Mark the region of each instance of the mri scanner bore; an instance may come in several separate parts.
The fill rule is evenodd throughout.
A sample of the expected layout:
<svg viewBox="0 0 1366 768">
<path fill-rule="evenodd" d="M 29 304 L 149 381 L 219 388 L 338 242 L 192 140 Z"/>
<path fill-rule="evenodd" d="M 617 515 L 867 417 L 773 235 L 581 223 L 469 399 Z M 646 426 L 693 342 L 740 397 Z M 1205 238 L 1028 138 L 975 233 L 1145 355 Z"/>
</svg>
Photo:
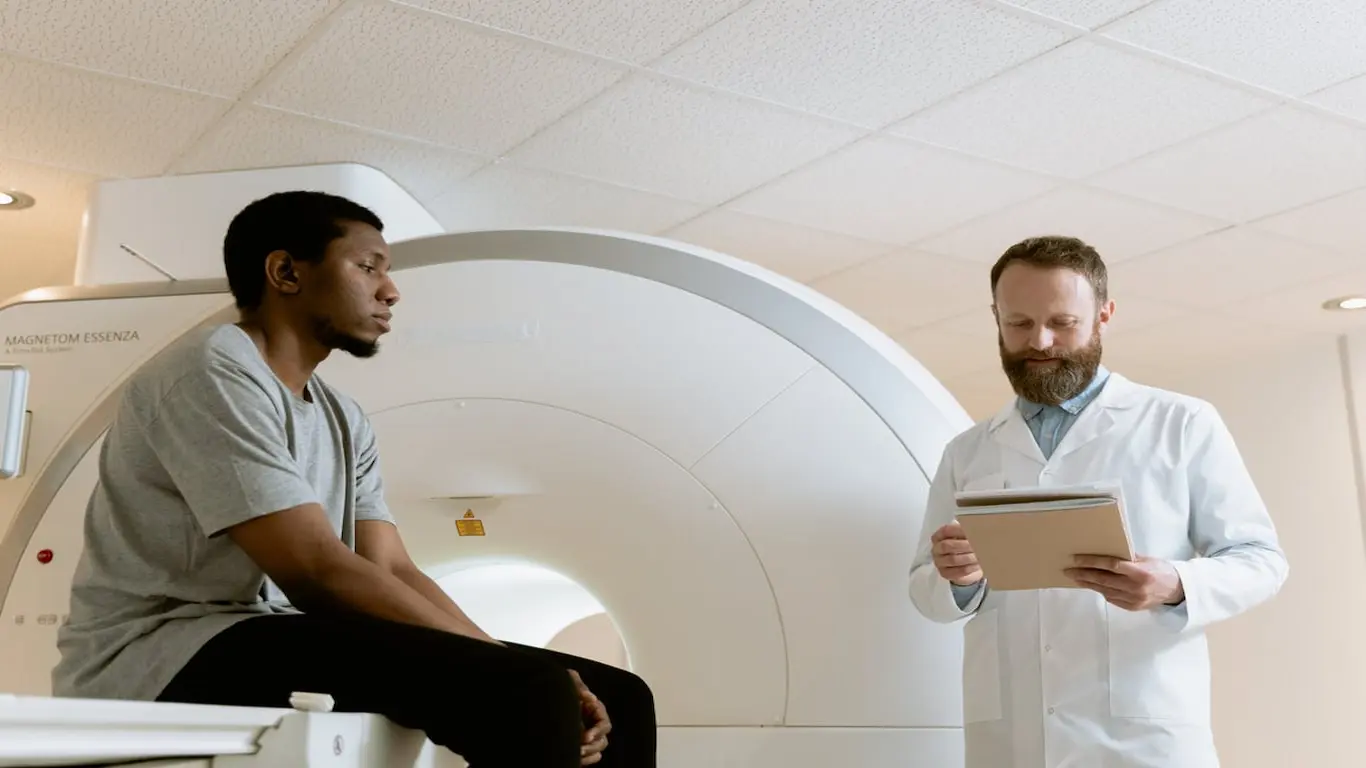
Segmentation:
<svg viewBox="0 0 1366 768">
<path fill-rule="evenodd" d="M 334 355 L 318 368 L 321 379 L 364 404 L 383 466 L 384 498 L 421 570 L 440 583 L 470 581 L 477 567 L 516 562 L 550 570 L 593 596 L 621 640 L 623 663 L 655 693 L 660 765 L 858 766 L 961 766 L 958 631 L 926 621 L 910 610 L 905 590 L 909 553 L 918 532 L 930 475 L 947 440 L 968 425 L 967 415 L 915 361 L 861 320 L 812 292 L 733 259 L 659 240 L 581 231 L 539 230 L 437 235 L 392 244 L 392 277 L 402 295 L 384 351 L 374 361 Z M 229 331 L 237 313 L 222 281 L 185 281 L 46 291 L 0 310 L 0 330 L 10 337 L 40 335 L 50 329 L 125 329 L 117 343 L 79 343 L 18 353 L 31 375 L 32 430 L 25 473 L 0 485 L 0 501 L 12 515 L 0 553 L 0 653 L 34 663 L 4 666 L 0 688 L 32 698 L 33 711 L 43 711 L 58 627 L 31 618 L 63 613 L 100 456 L 118 435 L 110 428 L 132 375 L 157 353 L 193 335 Z M 67 717 L 105 718 L 110 709 L 72 700 Z M 482 535 L 457 535 L 467 509 L 476 509 Z M 167 754 L 149 742 L 139 756 Z M 58 553 L 41 563 L 39 549 Z"/>
</svg>

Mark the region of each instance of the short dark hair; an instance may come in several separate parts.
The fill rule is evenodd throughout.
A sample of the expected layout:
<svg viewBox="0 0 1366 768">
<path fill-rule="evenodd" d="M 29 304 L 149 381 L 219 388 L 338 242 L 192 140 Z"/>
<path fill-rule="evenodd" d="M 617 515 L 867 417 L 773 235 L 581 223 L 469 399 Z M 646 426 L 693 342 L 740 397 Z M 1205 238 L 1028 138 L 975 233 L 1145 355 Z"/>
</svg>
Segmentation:
<svg viewBox="0 0 1366 768">
<path fill-rule="evenodd" d="M 344 197 L 316 191 L 288 191 L 270 195 L 252 202 L 237 214 L 228 227 L 223 246 L 224 265 L 230 288 L 238 308 L 248 310 L 260 308 L 265 288 L 265 260 L 275 250 L 287 251 L 294 260 L 315 263 L 322 260 L 330 243 L 345 234 L 344 223 L 353 222 L 367 224 L 382 232 L 383 224 L 377 215 L 367 208 Z"/>
<path fill-rule="evenodd" d="M 1028 238 L 1008 248 L 996 262 L 990 273 L 990 285 L 993 301 L 1000 277 L 1008 265 L 1014 262 L 1024 263 L 1039 268 L 1060 268 L 1069 269 L 1082 275 L 1091 283 L 1098 305 L 1108 299 L 1108 276 L 1106 266 L 1096 249 L 1076 237 L 1053 235 L 1047 235 Z"/>
</svg>

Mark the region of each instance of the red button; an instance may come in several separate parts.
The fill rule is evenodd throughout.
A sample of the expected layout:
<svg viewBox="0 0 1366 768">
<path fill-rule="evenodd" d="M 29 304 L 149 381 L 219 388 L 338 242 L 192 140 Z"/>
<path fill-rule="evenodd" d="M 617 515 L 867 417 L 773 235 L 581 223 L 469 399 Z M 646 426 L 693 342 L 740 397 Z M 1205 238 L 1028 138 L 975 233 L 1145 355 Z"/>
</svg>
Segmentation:
<svg viewBox="0 0 1366 768">
<path fill-rule="evenodd" d="M 47 564 L 53 559 L 53 552 L 49 549 L 43 549 L 37 553 L 37 558 L 40 563 Z"/>
</svg>

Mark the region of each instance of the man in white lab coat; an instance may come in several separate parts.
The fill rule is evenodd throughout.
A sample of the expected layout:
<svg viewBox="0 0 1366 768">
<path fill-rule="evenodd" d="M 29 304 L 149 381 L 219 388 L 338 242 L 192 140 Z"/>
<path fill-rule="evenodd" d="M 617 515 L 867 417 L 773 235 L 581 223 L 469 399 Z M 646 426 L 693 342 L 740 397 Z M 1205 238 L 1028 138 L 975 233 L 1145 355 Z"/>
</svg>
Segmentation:
<svg viewBox="0 0 1366 768">
<path fill-rule="evenodd" d="M 1288 566 L 1270 516 L 1219 413 L 1206 401 L 1136 383 L 1101 366 L 1102 336 L 1116 306 L 1108 297 L 1105 265 L 1094 249 L 1074 238 L 1039 236 L 1007 249 L 990 273 L 1003 369 L 1019 397 L 949 442 L 931 487 L 924 529 L 911 573 L 910 595 L 920 613 L 944 624 L 965 619 L 963 684 L 967 768 L 1214 768 L 1219 765 L 1211 730 L 1209 661 L 1205 629 L 1271 598 L 1287 578 Z M 954 516 L 956 491 L 1106 482 L 1121 481 L 1137 562 L 1081 556 L 1070 575 L 1079 588 L 993 592 Z"/>
</svg>

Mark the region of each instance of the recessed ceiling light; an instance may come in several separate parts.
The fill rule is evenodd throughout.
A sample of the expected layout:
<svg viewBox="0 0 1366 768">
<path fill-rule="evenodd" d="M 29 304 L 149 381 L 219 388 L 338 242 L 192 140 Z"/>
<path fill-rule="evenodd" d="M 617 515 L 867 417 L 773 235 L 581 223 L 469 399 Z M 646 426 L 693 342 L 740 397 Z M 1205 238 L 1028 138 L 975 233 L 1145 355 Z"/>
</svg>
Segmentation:
<svg viewBox="0 0 1366 768">
<path fill-rule="evenodd" d="M 1366 296 L 1347 296 L 1333 299 L 1324 303 L 1323 308 L 1331 310 L 1359 310 L 1366 309 Z"/>
<path fill-rule="evenodd" d="M 32 197 L 22 192 L 15 190 L 9 190 L 7 191 L 0 191 L 0 212 L 19 210 L 31 207 L 35 202 Z"/>
</svg>

